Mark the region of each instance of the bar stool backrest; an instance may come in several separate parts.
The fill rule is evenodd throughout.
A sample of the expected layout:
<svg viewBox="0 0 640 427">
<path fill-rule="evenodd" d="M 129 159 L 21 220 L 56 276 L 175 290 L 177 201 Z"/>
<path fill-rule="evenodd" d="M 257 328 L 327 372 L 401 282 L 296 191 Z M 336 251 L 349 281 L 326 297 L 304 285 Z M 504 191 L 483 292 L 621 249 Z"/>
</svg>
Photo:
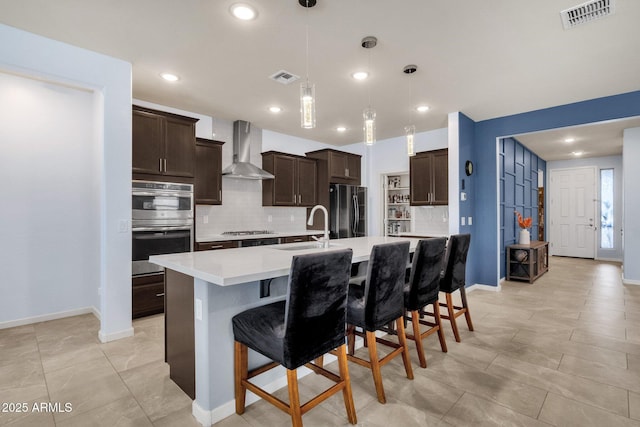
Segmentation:
<svg viewBox="0 0 640 427">
<path fill-rule="evenodd" d="M 440 283 L 440 290 L 444 292 L 451 293 L 460 288 L 465 286 L 466 280 L 466 261 L 470 243 L 470 234 L 459 234 L 450 236 L 448 244 L 443 278 Z"/>
<path fill-rule="evenodd" d="M 285 312 L 283 352 L 284 356 L 284 366 L 292 370 L 344 344 L 348 287 L 351 268 L 352 249 L 341 250 L 293 256 L 289 278 Z"/>
<path fill-rule="evenodd" d="M 409 254 L 409 241 L 386 243 L 373 246 L 369 262 L 365 287 L 365 326 L 367 330 L 373 331 L 401 317 L 403 313 L 404 301 L 403 290 L 406 270 Z"/>
<path fill-rule="evenodd" d="M 433 238 L 420 240 L 414 253 L 409 281 L 410 289 L 405 301 L 405 308 L 411 311 L 418 310 L 429 304 L 437 300 L 439 291 L 442 265 L 446 247 L 446 238 Z"/>
</svg>

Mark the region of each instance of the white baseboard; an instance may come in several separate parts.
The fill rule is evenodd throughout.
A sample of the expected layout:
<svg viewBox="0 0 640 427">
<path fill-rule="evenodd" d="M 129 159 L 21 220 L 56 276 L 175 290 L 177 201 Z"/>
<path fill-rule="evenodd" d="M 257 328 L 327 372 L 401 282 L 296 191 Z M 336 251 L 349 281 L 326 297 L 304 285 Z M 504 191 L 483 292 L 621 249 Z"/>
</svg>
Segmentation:
<svg viewBox="0 0 640 427">
<path fill-rule="evenodd" d="M 625 279 L 624 274 L 622 276 L 622 280 L 623 284 L 628 285 L 640 285 L 640 280 Z"/>
<path fill-rule="evenodd" d="M 31 324 L 47 321 L 76 316 L 90 313 L 96 315 L 97 311 L 94 307 L 87 307 L 83 308 L 47 314 L 41 315 L 20 319 L 2 322 L 0 322 L 0 329 L 4 329 L 9 328 Z"/>
<path fill-rule="evenodd" d="M 466 288 L 466 292 L 472 292 L 476 290 L 483 290 L 496 292 L 500 292 L 501 290 L 501 283 L 496 286 L 481 284 L 474 284 Z"/>
<path fill-rule="evenodd" d="M 209 411 L 204 409 L 199 404 L 195 399 L 192 404 L 192 414 L 201 425 L 208 427 L 234 414 L 235 412 L 235 400 L 231 400 Z M 287 386 L 287 382 L 286 377 L 281 377 L 262 387 L 267 393 L 272 393 L 279 389 Z M 248 391 L 246 397 L 246 407 L 260 400 L 260 397 Z M 298 379 L 314 372 L 304 367 L 300 367 L 298 370 Z M 324 356 L 324 365 L 327 365 L 337 360 L 336 356 L 328 354 Z M 356 340 L 356 348 L 362 347 L 363 341 Z"/>
<path fill-rule="evenodd" d="M 131 327 L 124 330 L 108 334 L 104 334 L 101 329 L 98 333 L 99 339 L 102 343 L 105 343 L 132 336 L 134 335 L 134 329 L 135 328 Z"/>
</svg>

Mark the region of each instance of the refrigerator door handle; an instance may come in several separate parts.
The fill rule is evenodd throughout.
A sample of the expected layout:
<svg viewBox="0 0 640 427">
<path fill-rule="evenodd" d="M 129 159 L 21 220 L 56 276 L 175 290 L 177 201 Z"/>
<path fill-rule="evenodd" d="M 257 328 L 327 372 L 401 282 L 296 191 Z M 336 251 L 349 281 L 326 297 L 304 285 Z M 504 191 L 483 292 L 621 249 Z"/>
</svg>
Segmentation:
<svg viewBox="0 0 640 427">
<path fill-rule="evenodd" d="M 359 208 L 357 194 L 353 194 L 352 197 L 352 201 L 354 214 L 354 218 L 353 222 L 352 231 L 353 236 L 356 237 L 357 229 L 358 231 L 359 215 Z"/>
</svg>

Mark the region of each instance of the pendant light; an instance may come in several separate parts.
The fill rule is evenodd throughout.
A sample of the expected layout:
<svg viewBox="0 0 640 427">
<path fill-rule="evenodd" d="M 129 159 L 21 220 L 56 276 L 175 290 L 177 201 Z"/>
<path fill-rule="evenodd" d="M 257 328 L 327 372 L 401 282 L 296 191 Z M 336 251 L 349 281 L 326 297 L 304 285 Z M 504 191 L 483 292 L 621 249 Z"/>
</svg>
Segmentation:
<svg viewBox="0 0 640 427">
<path fill-rule="evenodd" d="M 405 132 L 407 147 L 407 152 L 408 156 L 412 156 L 415 154 L 414 147 L 415 127 L 416 126 L 412 124 L 404 127 Z M 417 65 L 410 64 L 404 67 L 403 72 L 411 77 L 417 70 Z M 411 79 L 409 85 L 409 102 L 411 106 L 413 105 L 412 100 L 412 94 Z"/>
<path fill-rule="evenodd" d="M 376 111 L 371 106 L 371 94 L 370 83 L 368 83 L 368 105 L 363 112 L 363 123 L 364 145 L 370 146 L 374 144 L 376 139 Z M 377 45 L 377 38 L 373 36 L 367 36 L 362 39 L 361 44 L 364 49 L 371 49 Z M 369 74 L 371 74 L 371 51 L 369 50 Z"/>
<path fill-rule="evenodd" d="M 309 82 L 309 39 L 308 16 L 308 12 L 309 8 L 315 6 L 317 0 L 298 0 L 299 4 L 307 9 L 306 36 L 306 78 L 305 82 L 301 83 L 300 90 L 301 125 L 302 128 L 310 129 L 316 127 L 315 96 L 315 85 Z"/>
</svg>

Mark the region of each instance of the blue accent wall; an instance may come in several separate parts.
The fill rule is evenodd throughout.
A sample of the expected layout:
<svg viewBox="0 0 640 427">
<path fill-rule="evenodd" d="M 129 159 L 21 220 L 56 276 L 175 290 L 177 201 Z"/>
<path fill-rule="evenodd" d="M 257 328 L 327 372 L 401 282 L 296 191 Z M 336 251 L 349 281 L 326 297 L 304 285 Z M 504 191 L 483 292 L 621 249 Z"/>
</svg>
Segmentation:
<svg viewBox="0 0 640 427">
<path fill-rule="evenodd" d="M 460 191 L 466 194 L 467 199 L 463 201 L 459 200 L 459 216 L 469 218 L 475 219 L 475 205 L 477 197 L 483 197 L 478 192 L 475 185 L 475 179 L 477 175 L 475 171 L 471 176 L 466 176 L 465 169 L 465 164 L 468 159 L 474 164 L 474 169 L 478 167 L 475 155 L 474 143 L 475 133 L 475 123 L 470 118 L 460 112 L 458 116 L 459 136 L 458 140 L 459 184 Z M 474 277 L 476 261 L 473 254 L 470 249 L 467 261 L 467 276 Z M 467 221 L 464 226 L 459 225 L 459 233 L 469 233 L 473 234 L 474 225 L 469 226 Z M 472 236 L 471 243 L 472 247 L 476 244 L 475 240 Z M 459 218 L 450 218 L 449 221 L 459 221 Z M 473 284 L 474 282 L 467 280 L 467 285 Z"/>
<path fill-rule="evenodd" d="M 473 239 L 474 243 L 470 250 L 470 256 L 474 260 L 468 276 L 469 283 L 474 283 L 498 286 L 500 273 L 498 256 L 500 256 L 499 243 L 500 234 L 497 225 L 498 206 L 497 181 L 498 177 L 497 152 L 497 142 L 499 138 L 524 133 L 630 117 L 640 116 L 640 91 L 585 101 L 509 116 L 482 121 L 475 123 L 474 153 L 478 170 L 474 174 L 475 202 L 474 207 L 475 211 Z M 463 168 L 460 173 L 465 174 Z"/>
<path fill-rule="evenodd" d="M 546 162 L 533 153 L 514 138 L 510 137 L 501 139 L 498 144 L 498 150 L 500 217 L 499 227 L 500 235 L 500 277 L 506 277 L 505 265 L 506 261 L 505 248 L 509 245 L 516 243 L 519 237 L 520 229 L 516 220 L 515 211 L 520 212 L 524 218 L 531 217 L 533 221 L 530 231 L 532 240 L 537 240 L 538 232 L 538 169 L 546 173 Z"/>
</svg>

